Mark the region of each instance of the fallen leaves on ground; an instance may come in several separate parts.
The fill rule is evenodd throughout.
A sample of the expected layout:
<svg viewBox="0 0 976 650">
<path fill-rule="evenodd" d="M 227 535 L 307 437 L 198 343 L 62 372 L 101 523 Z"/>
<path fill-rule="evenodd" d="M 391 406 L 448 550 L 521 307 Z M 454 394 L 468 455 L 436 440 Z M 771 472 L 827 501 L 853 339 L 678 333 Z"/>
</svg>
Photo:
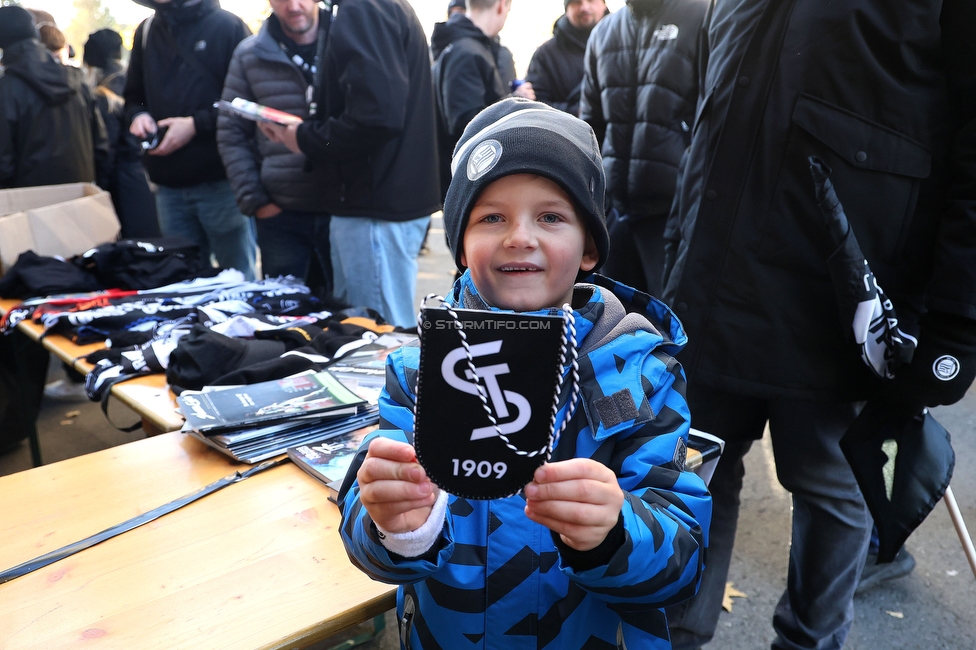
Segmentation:
<svg viewBox="0 0 976 650">
<path fill-rule="evenodd" d="M 725 611 L 730 612 L 732 611 L 733 603 L 733 598 L 748 598 L 747 594 L 739 590 L 734 588 L 732 582 L 726 582 L 725 591 L 723 597 L 722 606 Z"/>
</svg>

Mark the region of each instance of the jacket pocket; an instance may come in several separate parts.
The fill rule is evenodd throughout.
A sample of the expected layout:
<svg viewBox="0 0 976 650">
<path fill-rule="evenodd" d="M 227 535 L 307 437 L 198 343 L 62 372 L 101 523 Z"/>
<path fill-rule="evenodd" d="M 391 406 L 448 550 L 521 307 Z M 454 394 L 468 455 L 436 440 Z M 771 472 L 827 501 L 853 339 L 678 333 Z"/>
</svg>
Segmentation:
<svg viewBox="0 0 976 650">
<path fill-rule="evenodd" d="M 847 110 L 807 95 L 801 95 L 795 105 L 787 144 L 770 204 L 760 228 L 759 257 L 765 261 L 787 268 L 826 271 L 824 259 L 834 249 L 816 201 L 807 158 L 814 155 L 823 159 L 832 170 L 831 179 L 866 258 L 873 264 L 895 264 L 903 250 L 922 179 L 930 175 L 932 155 L 923 145 L 896 131 L 865 119 Z"/>
</svg>

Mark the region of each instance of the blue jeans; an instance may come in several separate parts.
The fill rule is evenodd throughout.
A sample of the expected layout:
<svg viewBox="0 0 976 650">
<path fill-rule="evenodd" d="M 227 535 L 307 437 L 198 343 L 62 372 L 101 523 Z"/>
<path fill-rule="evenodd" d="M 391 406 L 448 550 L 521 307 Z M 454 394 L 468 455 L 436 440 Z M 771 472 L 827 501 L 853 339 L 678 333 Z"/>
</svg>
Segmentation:
<svg viewBox="0 0 976 650">
<path fill-rule="evenodd" d="M 752 398 L 688 382 L 688 401 L 696 427 L 726 440 L 726 446 L 708 486 L 714 503 L 706 565 L 698 595 L 667 610 L 673 650 L 697 648 L 711 640 L 716 628 L 732 555 L 745 468 L 742 460 L 754 440 L 759 439 L 768 420 L 778 480 L 792 494 L 792 539 L 786 588 L 773 614 L 773 627 L 777 635 L 771 646 L 775 650 L 798 650 L 802 648 L 841 650 L 854 619 L 853 596 L 865 561 L 872 522 L 856 480 L 838 444 L 861 408 L 857 403 Z"/>
<path fill-rule="evenodd" d="M 391 325 L 410 328 L 416 327 L 416 312 L 415 289 L 418 266 L 417 259 L 430 219 L 426 217 L 404 222 L 390 222 L 360 217 L 345 217 L 333 215 L 330 225 L 330 239 L 333 273 L 334 294 L 337 299 L 353 306 L 369 307 L 380 313 Z"/>
<path fill-rule="evenodd" d="M 156 203 L 161 231 L 164 236 L 182 236 L 196 243 L 200 248 L 200 259 L 209 260 L 212 253 L 221 268 L 233 268 L 242 272 L 249 281 L 255 279 L 256 246 L 253 221 L 240 212 L 228 180 L 223 180 L 179 188 L 157 186 Z"/>
<path fill-rule="evenodd" d="M 324 277 L 326 293 L 331 293 L 331 279 L 332 275 L 329 236 L 330 219 L 329 214 L 285 210 L 272 217 L 255 219 L 257 240 L 261 253 L 263 277 L 272 278 L 284 275 L 291 275 L 299 279 L 307 279 L 311 262 L 314 258 L 321 268 Z"/>
</svg>

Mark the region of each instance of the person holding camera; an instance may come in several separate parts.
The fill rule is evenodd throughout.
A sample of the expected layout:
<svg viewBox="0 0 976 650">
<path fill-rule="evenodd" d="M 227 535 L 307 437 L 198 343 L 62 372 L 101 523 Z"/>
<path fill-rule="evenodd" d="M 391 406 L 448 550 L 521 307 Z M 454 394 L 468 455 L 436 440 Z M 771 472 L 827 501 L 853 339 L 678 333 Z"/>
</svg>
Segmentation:
<svg viewBox="0 0 976 650">
<path fill-rule="evenodd" d="M 157 185 L 155 197 L 160 226 L 163 236 L 183 236 L 199 244 L 202 259 L 214 256 L 219 267 L 237 269 L 250 279 L 255 277 L 256 246 L 253 222 L 241 214 L 218 152 L 216 140 L 217 110 L 213 105 L 219 99 L 234 49 L 251 32 L 239 17 L 220 8 L 218 0 L 134 0 L 139 4 L 155 9 L 155 14 L 142 23 L 135 32 L 124 96 L 131 133 L 145 141 L 146 155 L 142 159 L 151 180 Z"/>
</svg>

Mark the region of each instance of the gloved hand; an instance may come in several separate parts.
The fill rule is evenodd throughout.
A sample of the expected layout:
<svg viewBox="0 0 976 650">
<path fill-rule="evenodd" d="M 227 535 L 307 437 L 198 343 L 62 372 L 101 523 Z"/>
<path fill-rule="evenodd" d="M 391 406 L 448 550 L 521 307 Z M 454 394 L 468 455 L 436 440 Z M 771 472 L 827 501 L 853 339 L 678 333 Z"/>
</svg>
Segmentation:
<svg viewBox="0 0 976 650">
<path fill-rule="evenodd" d="M 885 382 L 881 390 L 869 403 L 886 414 L 891 421 L 904 421 L 922 412 L 924 408 L 955 403 L 963 397 L 976 376 L 976 321 L 965 317 L 931 310 L 921 316 L 919 323 L 920 329 L 918 346 L 909 365 L 901 368 L 896 373 L 895 378 Z"/>
</svg>

